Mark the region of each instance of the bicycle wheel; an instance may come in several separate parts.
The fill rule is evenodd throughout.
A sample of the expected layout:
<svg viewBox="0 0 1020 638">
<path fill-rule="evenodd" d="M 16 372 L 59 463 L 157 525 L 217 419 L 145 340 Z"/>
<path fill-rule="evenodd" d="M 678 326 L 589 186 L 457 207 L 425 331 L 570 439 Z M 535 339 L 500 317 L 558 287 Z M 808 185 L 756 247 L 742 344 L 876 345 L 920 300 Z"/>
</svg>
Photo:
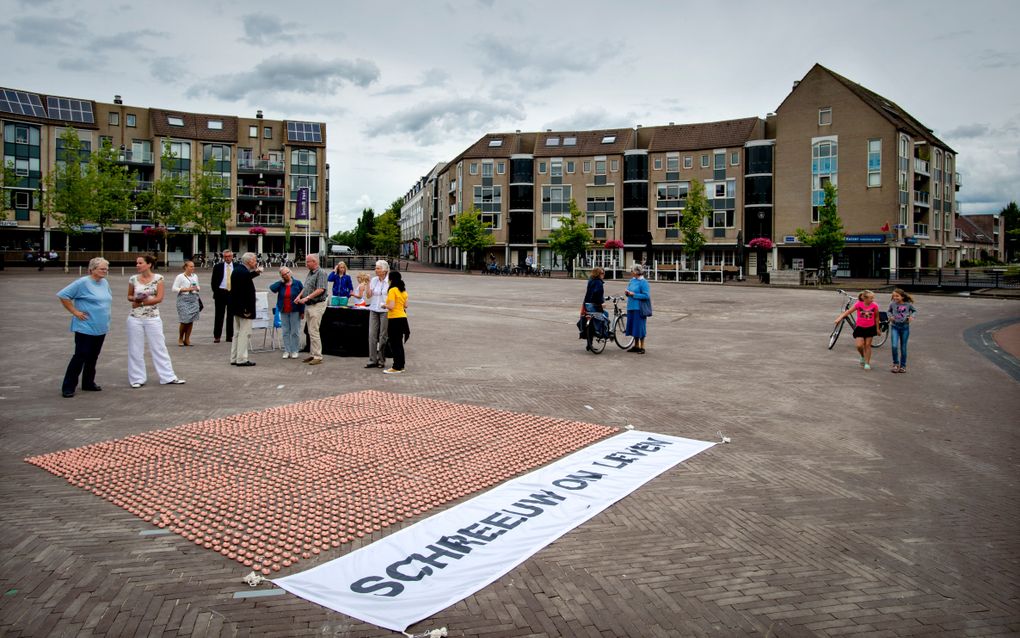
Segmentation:
<svg viewBox="0 0 1020 638">
<path fill-rule="evenodd" d="M 837 341 L 840 335 L 842 329 L 845 322 L 841 320 L 834 328 L 831 333 L 829 338 L 828 345 L 828 349 L 832 349 Z"/>
<path fill-rule="evenodd" d="M 880 347 L 887 341 L 889 334 L 889 329 L 890 329 L 888 324 L 881 324 L 882 329 L 878 335 L 873 338 L 872 343 L 872 347 Z"/>
<path fill-rule="evenodd" d="M 620 315 L 614 319 L 613 328 L 614 340 L 619 347 L 625 350 L 630 348 L 634 342 L 634 336 L 626 336 L 626 315 Z"/>
</svg>

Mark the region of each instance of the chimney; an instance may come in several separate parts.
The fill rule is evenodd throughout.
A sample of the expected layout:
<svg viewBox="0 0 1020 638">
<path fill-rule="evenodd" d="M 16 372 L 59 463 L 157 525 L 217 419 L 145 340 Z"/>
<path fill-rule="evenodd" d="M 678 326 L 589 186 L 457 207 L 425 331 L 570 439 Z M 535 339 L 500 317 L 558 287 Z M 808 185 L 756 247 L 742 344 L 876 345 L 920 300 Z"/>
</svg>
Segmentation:
<svg viewBox="0 0 1020 638">
<path fill-rule="evenodd" d="M 793 88 L 796 89 L 800 82 L 799 80 L 795 80 L 793 83 Z"/>
<path fill-rule="evenodd" d="M 520 134 L 521 132 L 520 128 L 519 130 L 518 128 L 515 132 L 516 134 Z"/>
<path fill-rule="evenodd" d="M 263 119 L 263 112 L 260 108 L 258 111 L 257 109 L 256 118 L 259 119 Z"/>
<path fill-rule="evenodd" d="M 122 97 L 121 95 L 115 95 L 114 98 L 114 104 L 118 104 L 119 105 L 123 104 Z"/>
<path fill-rule="evenodd" d="M 642 125 L 641 124 L 637 124 L 636 127 L 636 129 L 638 129 L 642 128 Z"/>
<path fill-rule="evenodd" d="M 673 126 L 676 124 L 672 121 L 670 121 L 669 124 L 669 126 Z"/>
<path fill-rule="evenodd" d="M 552 129 L 550 128 L 545 130 L 547 131 L 545 132 L 552 132 Z"/>
</svg>

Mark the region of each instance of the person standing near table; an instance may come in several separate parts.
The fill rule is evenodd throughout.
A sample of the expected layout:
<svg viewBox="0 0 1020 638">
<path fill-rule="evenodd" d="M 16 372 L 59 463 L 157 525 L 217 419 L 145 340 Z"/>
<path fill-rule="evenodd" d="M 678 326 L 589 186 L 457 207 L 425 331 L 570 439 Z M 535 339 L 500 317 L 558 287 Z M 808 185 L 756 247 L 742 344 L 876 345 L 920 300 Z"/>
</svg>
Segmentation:
<svg viewBox="0 0 1020 638">
<path fill-rule="evenodd" d="M 332 285 L 332 295 L 339 297 L 350 297 L 354 289 L 352 279 L 347 272 L 347 267 L 344 261 L 340 261 L 329 275 L 328 280 Z"/>
<path fill-rule="evenodd" d="M 156 261 L 152 255 L 144 255 L 136 258 L 137 273 L 130 278 L 127 296 L 132 308 L 127 320 L 128 379 L 132 388 L 140 388 L 146 384 L 147 376 L 144 356 L 146 345 L 161 384 L 185 384 L 184 380 L 178 378 L 174 372 L 165 341 L 163 326 L 158 307 L 164 298 L 165 284 L 163 276 L 152 271 Z"/>
<path fill-rule="evenodd" d="M 389 264 L 384 260 L 378 260 L 375 265 L 375 276 L 370 280 L 368 288 L 369 312 L 369 355 L 370 361 L 364 368 L 385 368 L 385 351 L 388 334 L 386 299 L 389 288 Z"/>
<path fill-rule="evenodd" d="M 89 261 L 88 275 L 73 282 L 57 293 L 62 305 L 74 316 L 69 327 L 75 337 L 75 351 L 67 367 L 62 385 L 62 397 L 69 398 L 74 396 L 80 375 L 83 391 L 101 391 L 101 387 L 95 383 L 96 363 L 109 329 L 112 304 L 112 294 L 107 279 L 109 263 L 99 256 Z"/>
<path fill-rule="evenodd" d="M 405 366 L 404 342 L 409 338 L 410 334 L 406 311 L 408 304 L 408 296 L 405 285 L 399 272 L 391 272 L 389 276 L 389 287 L 385 306 L 387 310 L 387 328 L 393 359 L 393 364 L 391 368 L 382 370 L 384 374 L 403 374 Z"/>
<path fill-rule="evenodd" d="M 235 338 L 231 345 L 230 364 L 243 368 L 257 365 L 248 359 L 249 353 L 249 339 L 256 314 L 256 292 L 253 279 L 262 272 L 257 266 L 257 259 L 255 253 L 247 252 L 242 255 L 241 263 L 233 265 L 230 282 L 229 309 L 233 316 L 234 326 L 233 334 Z"/>
<path fill-rule="evenodd" d="M 277 294 L 277 301 L 276 306 L 281 322 L 282 333 L 283 359 L 291 358 L 298 359 L 301 320 L 304 312 L 304 306 L 296 301 L 300 296 L 303 287 L 301 282 L 294 280 L 290 269 L 285 266 L 280 268 L 280 280 L 270 284 L 270 291 Z"/>
<path fill-rule="evenodd" d="M 215 307 L 214 316 L 214 343 L 219 343 L 222 332 L 224 317 L 226 318 L 226 341 L 231 343 L 234 331 L 233 317 L 229 300 L 229 295 L 231 288 L 231 274 L 236 264 L 233 263 L 233 252 L 228 249 L 223 252 L 223 261 L 216 264 L 213 268 L 211 283 Z"/>
<path fill-rule="evenodd" d="M 328 274 L 319 266 L 319 258 L 317 254 L 308 254 L 304 260 L 309 271 L 303 286 L 302 294 L 296 298 L 296 303 L 304 304 L 310 355 L 302 361 L 314 366 L 323 363 L 322 346 L 320 331 L 320 324 L 326 308 L 325 302 L 329 285 L 328 280 Z"/>
</svg>

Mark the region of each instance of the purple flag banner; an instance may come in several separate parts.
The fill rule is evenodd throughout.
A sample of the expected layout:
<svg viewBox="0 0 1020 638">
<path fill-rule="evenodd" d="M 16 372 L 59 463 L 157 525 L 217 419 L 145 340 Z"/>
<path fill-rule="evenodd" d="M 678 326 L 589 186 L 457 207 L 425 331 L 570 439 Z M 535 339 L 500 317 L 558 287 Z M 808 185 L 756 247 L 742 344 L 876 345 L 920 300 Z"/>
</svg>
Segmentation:
<svg viewBox="0 0 1020 638">
<path fill-rule="evenodd" d="M 309 219 L 309 190 L 306 186 L 298 189 L 297 194 L 297 206 L 295 219 L 301 220 L 305 220 Z"/>
</svg>

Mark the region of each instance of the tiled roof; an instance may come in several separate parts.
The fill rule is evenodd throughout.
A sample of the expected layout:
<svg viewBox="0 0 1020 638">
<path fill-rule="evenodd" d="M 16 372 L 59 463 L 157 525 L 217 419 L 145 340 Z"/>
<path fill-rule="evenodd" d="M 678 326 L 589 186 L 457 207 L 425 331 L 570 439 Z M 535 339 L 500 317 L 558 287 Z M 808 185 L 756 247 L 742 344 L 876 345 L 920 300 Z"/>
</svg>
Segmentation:
<svg viewBox="0 0 1020 638">
<path fill-rule="evenodd" d="M 994 240 L 990 237 L 976 224 L 965 216 L 960 215 L 956 219 L 956 228 L 961 231 L 964 241 L 975 243 L 980 243 L 995 244 Z"/>
<path fill-rule="evenodd" d="M 756 126 L 762 121 L 758 118 L 752 117 L 739 119 L 705 123 L 673 125 L 658 127 L 651 127 L 652 136 L 648 151 L 653 152 L 679 151 L 741 147 L 750 139 Z"/>
<path fill-rule="evenodd" d="M 632 147 L 631 142 L 633 130 L 628 128 L 585 131 L 550 131 L 538 133 L 534 151 L 534 157 L 559 157 L 592 156 L 615 154 L 621 154 Z M 550 146 L 547 142 L 552 138 L 557 139 L 557 144 Z M 566 146 L 563 141 L 571 139 L 576 143 Z M 602 140 L 612 140 L 605 143 Z"/>
<path fill-rule="evenodd" d="M 923 139 L 929 143 L 955 153 L 953 149 L 933 134 L 932 130 L 927 127 L 894 102 L 850 80 L 817 63 L 812 71 L 817 68 L 830 75 L 899 129 L 907 132 L 913 137 Z"/>
<path fill-rule="evenodd" d="M 149 110 L 151 131 L 156 135 L 208 141 L 220 141 L 230 143 L 237 143 L 237 118 L 233 116 L 198 114 L 151 108 Z M 174 126 L 169 123 L 169 117 L 180 118 L 183 122 L 183 126 Z M 210 129 L 207 124 L 211 121 L 217 121 L 222 122 L 222 129 Z"/>
</svg>

